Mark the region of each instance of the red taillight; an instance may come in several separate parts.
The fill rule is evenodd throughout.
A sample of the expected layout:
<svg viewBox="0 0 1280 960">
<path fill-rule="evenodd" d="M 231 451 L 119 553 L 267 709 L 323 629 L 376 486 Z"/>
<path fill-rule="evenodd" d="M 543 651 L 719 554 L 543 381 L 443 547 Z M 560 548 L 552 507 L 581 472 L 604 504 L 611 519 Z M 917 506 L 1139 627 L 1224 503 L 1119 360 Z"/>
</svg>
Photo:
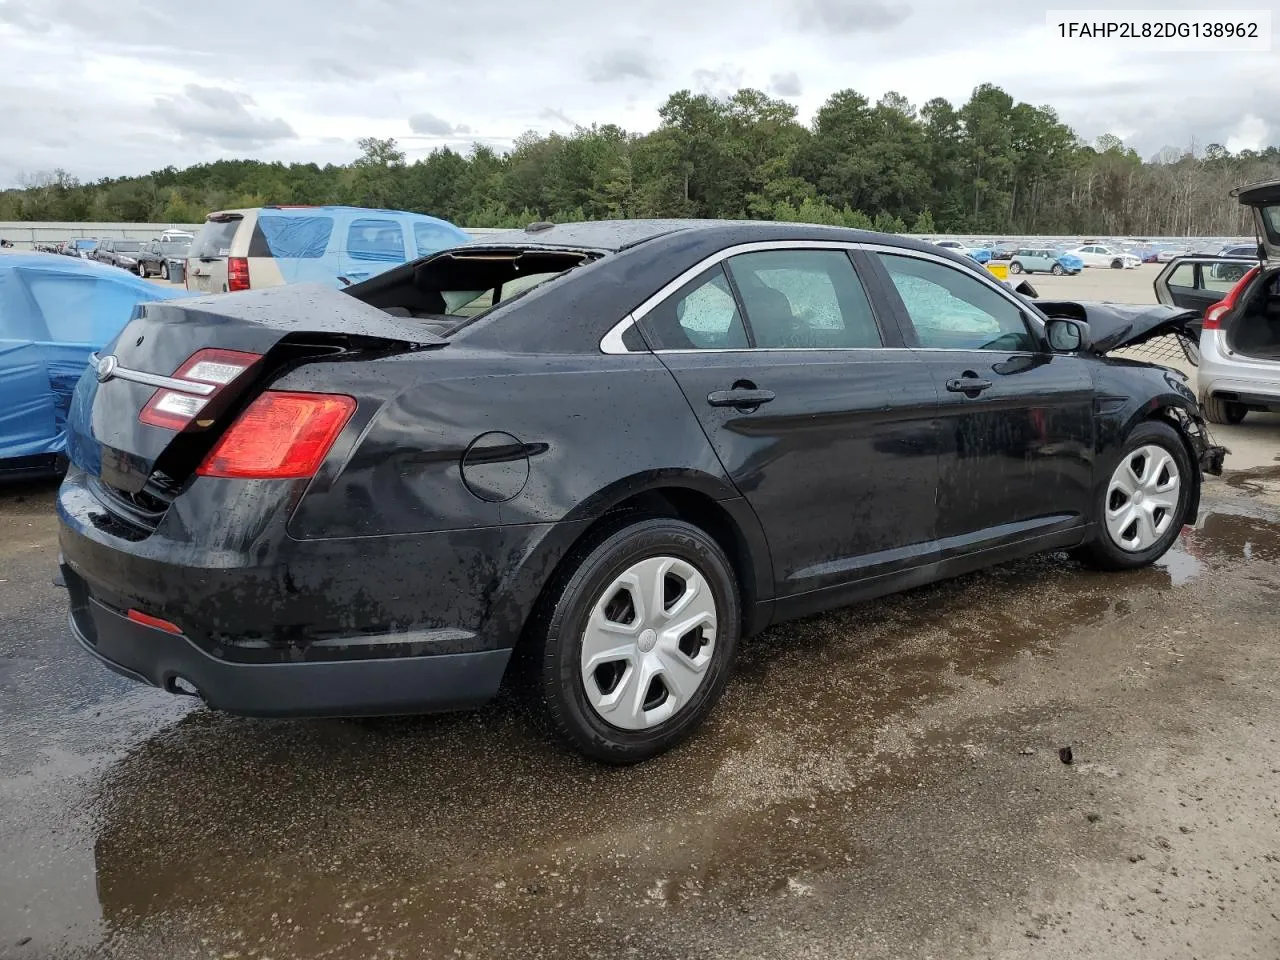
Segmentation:
<svg viewBox="0 0 1280 960">
<path fill-rule="evenodd" d="M 213 392 L 204 397 L 163 387 L 155 392 L 139 414 L 139 420 L 145 424 L 175 430 L 183 430 L 219 391 L 260 359 L 261 355 L 237 351 L 207 348 L 198 351 L 186 360 L 172 375 L 176 378 L 190 380 L 214 386 Z"/>
<path fill-rule="evenodd" d="M 250 289 L 249 268 L 247 258 L 239 257 L 229 257 L 227 261 L 227 288 L 229 292 L 243 291 Z"/>
<path fill-rule="evenodd" d="M 1220 329 L 1223 316 L 1234 308 L 1244 290 L 1260 270 L 1260 266 L 1255 266 L 1245 273 L 1230 290 L 1224 299 L 1212 305 L 1205 310 L 1202 326 L 1204 330 Z"/>
<path fill-rule="evenodd" d="M 222 437 L 197 470 L 200 476 L 253 479 L 291 479 L 312 477 L 356 408 L 356 400 L 346 395 L 267 391 L 254 400 Z"/>
<path fill-rule="evenodd" d="M 158 618 L 134 609 L 129 609 L 126 615 L 129 620 L 142 625 L 180 636 L 183 632 L 177 625 L 169 621 Z"/>
</svg>

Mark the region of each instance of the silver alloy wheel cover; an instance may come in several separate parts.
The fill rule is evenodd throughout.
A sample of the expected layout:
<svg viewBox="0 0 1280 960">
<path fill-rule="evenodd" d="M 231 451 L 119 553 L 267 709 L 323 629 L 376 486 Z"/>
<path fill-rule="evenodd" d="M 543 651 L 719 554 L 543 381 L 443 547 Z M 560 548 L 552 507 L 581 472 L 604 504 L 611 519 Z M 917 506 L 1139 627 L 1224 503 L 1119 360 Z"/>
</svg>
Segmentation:
<svg viewBox="0 0 1280 960">
<path fill-rule="evenodd" d="M 1106 527 L 1113 542 L 1126 552 L 1141 552 L 1153 546 L 1177 519 L 1181 482 L 1176 461 L 1170 453 L 1158 445 L 1148 444 L 1129 452 L 1117 466 L 1108 485 L 1104 506 Z"/>
<path fill-rule="evenodd" d="M 714 593 L 704 576 L 689 562 L 669 555 L 644 559 L 628 567 L 602 591 L 592 609 L 583 634 L 580 656 L 581 680 L 589 703 L 602 720 L 624 730 L 644 730 L 665 722 L 690 703 L 705 679 L 714 653 L 718 618 Z M 624 590 L 630 597 L 633 618 L 624 624 L 608 618 L 605 611 Z M 668 574 L 684 583 L 684 590 L 668 606 L 664 602 Z M 666 696 L 649 709 L 645 709 L 646 696 L 656 678 L 666 690 Z M 701 642 L 692 658 L 680 646 L 681 639 L 698 630 Z M 623 673 L 603 688 L 598 671 L 609 664 Z"/>
</svg>

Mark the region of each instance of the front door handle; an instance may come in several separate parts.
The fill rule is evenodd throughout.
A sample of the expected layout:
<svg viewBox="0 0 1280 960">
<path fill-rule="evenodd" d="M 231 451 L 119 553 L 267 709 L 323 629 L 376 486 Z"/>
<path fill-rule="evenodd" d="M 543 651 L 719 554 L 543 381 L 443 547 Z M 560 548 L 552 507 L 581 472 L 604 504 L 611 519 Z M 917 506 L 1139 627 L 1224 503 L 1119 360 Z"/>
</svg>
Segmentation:
<svg viewBox="0 0 1280 960">
<path fill-rule="evenodd" d="M 768 390 L 735 386 L 734 388 L 727 390 L 714 391 L 708 394 L 707 399 L 708 404 L 714 407 L 727 407 L 754 408 L 775 399 L 775 392 Z"/>
<path fill-rule="evenodd" d="M 966 371 L 963 377 L 946 380 L 946 388 L 949 392 L 962 393 L 971 398 L 977 397 L 982 392 L 992 387 L 992 381 L 977 376 L 970 372 Z"/>
</svg>

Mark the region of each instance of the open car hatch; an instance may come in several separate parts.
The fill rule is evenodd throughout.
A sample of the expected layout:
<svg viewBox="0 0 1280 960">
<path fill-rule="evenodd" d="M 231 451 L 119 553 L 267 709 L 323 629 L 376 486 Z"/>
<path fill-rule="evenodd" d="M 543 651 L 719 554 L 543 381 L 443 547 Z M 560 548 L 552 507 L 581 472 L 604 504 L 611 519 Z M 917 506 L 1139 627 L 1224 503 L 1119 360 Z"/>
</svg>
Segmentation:
<svg viewBox="0 0 1280 960">
<path fill-rule="evenodd" d="M 1238 187 L 1231 192 L 1241 204 L 1252 208 L 1257 235 L 1265 253 L 1267 266 L 1280 266 L 1280 180 L 1272 180 Z"/>
</svg>

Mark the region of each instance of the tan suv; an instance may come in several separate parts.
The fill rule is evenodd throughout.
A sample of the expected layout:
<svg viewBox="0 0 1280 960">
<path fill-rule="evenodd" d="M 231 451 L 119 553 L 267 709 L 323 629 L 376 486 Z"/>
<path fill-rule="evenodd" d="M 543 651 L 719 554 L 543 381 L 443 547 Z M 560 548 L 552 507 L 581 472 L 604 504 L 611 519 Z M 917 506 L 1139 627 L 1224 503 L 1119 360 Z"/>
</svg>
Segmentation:
<svg viewBox="0 0 1280 960">
<path fill-rule="evenodd" d="M 206 293 L 221 293 L 300 282 L 320 282 L 338 286 L 359 282 L 402 263 L 469 241 L 468 235 L 448 221 L 409 212 L 336 206 L 297 207 L 276 206 L 211 212 L 191 245 L 186 264 L 186 289 Z"/>
</svg>

